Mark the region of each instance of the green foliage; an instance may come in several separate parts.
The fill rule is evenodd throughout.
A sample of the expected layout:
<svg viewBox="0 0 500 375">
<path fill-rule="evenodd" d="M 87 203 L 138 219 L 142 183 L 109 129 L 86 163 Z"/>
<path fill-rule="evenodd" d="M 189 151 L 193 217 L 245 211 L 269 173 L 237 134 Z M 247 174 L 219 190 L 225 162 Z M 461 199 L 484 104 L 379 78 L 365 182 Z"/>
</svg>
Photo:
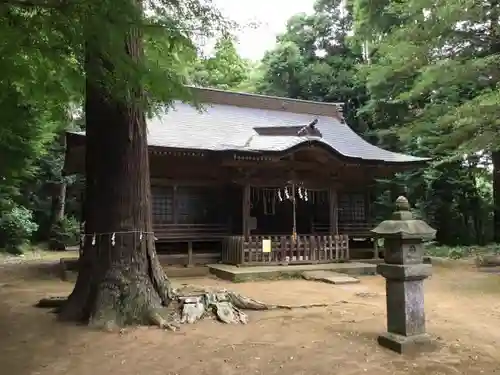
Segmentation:
<svg viewBox="0 0 500 375">
<path fill-rule="evenodd" d="M 4 204 L 4 205 L 0 219 L 0 248 L 4 248 L 8 253 L 18 254 L 22 252 L 22 246 L 28 243 L 34 232 L 38 229 L 38 225 L 33 220 L 32 212 L 25 207 L 12 203 L 8 204 Z"/>
<path fill-rule="evenodd" d="M 379 36 L 378 41 L 370 41 L 375 51 L 372 61 L 363 68 L 371 98 L 367 110 L 380 128 L 389 129 L 405 142 L 425 137 L 428 145 L 442 158 L 448 159 L 461 158 L 463 154 L 486 150 L 497 149 L 499 138 L 497 130 L 498 90 L 499 77 L 498 73 L 499 51 L 497 41 L 500 29 L 496 26 L 488 30 L 490 37 L 484 38 L 485 24 L 498 19 L 499 12 L 498 5 L 494 5 L 491 14 L 479 11 L 472 1 L 452 1 L 432 3 L 426 0 L 388 1 L 383 4 L 384 13 L 372 8 L 369 1 L 356 0 L 353 7 L 359 10 L 357 22 L 363 24 L 365 31 L 360 31 L 360 37 Z M 385 23 L 389 12 L 393 23 L 380 28 L 380 23 Z M 399 116 L 389 115 L 395 109 Z"/>
<path fill-rule="evenodd" d="M 241 84 L 247 80 L 250 69 L 249 68 L 250 63 L 241 58 L 236 50 L 235 41 L 231 35 L 223 35 L 217 42 L 215 46 L 213 55 L 209 57 L 200 57 L 192 67 L 191 79 L 193 83 L 200 86 L 224 89 L 237 89 Z"/>
<path fill-rule="evenodd" d="M 49 247 L 54 250 L 64 250 L 68 246 L 74 246 L 79 244 L 80 238 L 80 224 L 75 218 L 64 216 L 63 219 L 54 224 L 52 228 L 49 243 Z"/>
<path fill-rule="evenodd" d="M 439 246 L 435 244 L 431 244 L 425 248 L 425 254 L 430 256 L 442 258 L 456 259 L 460 259 L 474 257 L 481 257 L 487 255 L 496 255 L 500 254 L 500 246 L 497 244 L 491 244 L 484 246 Z"/>
<path fill-rule="evenodd" d="M 288 21 L 286 32 L 279 36 L 276 48 L 267 52 L 260 65 L 253 70 L 256 92 L 311 100 L 344 102 L 347 121 L 355 130 L 386 149 L 434 158 L 427 169 L 397 174 L 393 179 L 377 182 L 375 209 L 377 220 L 385 219 L 392 213 L 395 195 L 406 194 L 413 206 L 415 215 L 426 220 L 438 230 L 437 242 L 451 246 L 489 243 L 493 237 L 494 188 L 491 169 L 487 167 L 491 154 L 499 145 L 498 119 L 499 55 L 500 27 L 498 21 L 500 6 L 493 4 L 490 13 L 481 11 L 472 1 L 431 2 L 427 0 L 382 1 L 350 0 L 344 9 L 337 0 L 317 0 L 313 15 L 297 14 Z M 495 26 L 485 30 L 487 23 Z"/>
<path fill-rule="evenodd" d="M 3 41 L 0 45 L 0 108 L 2 115 L 0 130 L 0 175 L 6 185 L 17 186 L 23 178 L 33 176 L 35 161 L 44 154 L 46 145 L 52 141 L 56 132 L 62 128 L 67 121 L 68 106 L 73 101 L 78 101 L 83 84 L 81 67 L 71 50 L 71 44 L 63 36 L 62 29 L 67 33 L 74 29 L 66 19 L 60 15 L 57 9 L 17 6 L 8 2 L 2 5 L 3 10 L 0 15 L 0 33 Z"/>
<path fill-rule="evenodd" d="M 183 86 L 187 81 L 187 69 L 196 59 L 196 47 L 193 41 L 201 35 L 209 36 L 226 31 L 235 24 L 222 17 L 218 10 L 209 3 L 202 0 L 187 0 L 172 2 L 168 0 L 148 1 L 143 4 L 146 14 L 136 1 L 125 2 L 88 0 L 70 3 L 37 3 L 8 0 L 3 6 L 0 18 L 0 33 L 4 41 L 0 46 L 0 91 L 5 96 L 0 98 L 0 106 L 4 117 L 7 112 L 9 120 L 18 118 L 26 123 L 37 122 L 45 126 L 54 121 L 64 127 L 68 122 L 68 112 L 72 104 L 81 103 L 85 76 L 90 77 L 116 100 L 128 100 L 132 91 L 139 87 L 149 92 L 144 103 L 147 109 L 170 103 L 174 99 L 189 99 L 189 91 Z M 146 59 L 130 59 L 124 44 L 127 34 L 136 32 L 144 36 Z M 101 55 L 107 63 L 106 67 L 93 67 L 85 63 L 85 51 Z M 30 121 L 26 118 L 29 114 L 26 108 L 37 112 L 31 114 Z"/>
<path fill-rule="evenodd" d="M 7 89 L 4 90 L 0 89 L 0 109 L 3 114 L 2 119 L 2 125 L 0 128 L 0 143 L 2 146 L 0 149 L 0 176 L 2 176 L 4 183 L 9 184 L 33 173 L 33 163 L 39 155 L 43 154 L 46 143 L 50 141 L 54 133 L 55 125 L 48 121 L 44 114 L 34 107 L 24 102 L 23 96 L 15 90 Z"/>
<path fill-rule="evenodd" d="M 144 2 L 145 15 L 138 2 L 103 1 L 87 0 L 76 2 L 30 2 L 8 0 L 1 5 L 0 20 L 0 108 L 2 115 L 0 126 L 0 205 L 8 206 L 4 224 L 10 231 L 3 240 L 12 242 L 12 248 L 29 238 L 36 231 L 36 240 L 48 240 L 54 217 L 54 187 L 65 183 L 68 191 L 66 209 L 70 216 L 56 227 L 56 237 L 74 243 L 74 217 L 79 215 L 76 203 L 81 181 L 61 175 L 65 150 L 60 138 L 64 131 L 75 127 L 75 114 L 82 105 L 86 76 L 117 100 L 130 100 L 130 93 L 139 87 L 149 93 L 142 104 L 144 110 L 154 110 L 167 105 L 174 99 L 190 100 L 190 94 L 184 85 L 188 83 L 189 69 L 197 60 L 195 39 L 225 34 L 236 25 L 223 17 L 211 3 L 203 0 L 185 0 L 174 2 L 166 0 Z M 134 31 L 143 36 L 145 59 L 130 59 L 125 47 L 125 39 Z M 105 62 L 104 66 L 91 66 L 85 62 L 89 54 L 99 55 Z M 38 224 L 38 229 L 28 225 L 27 212 L 33 212 L 33 218 Z M 22 216 L 27 220 L 22 226 Z M 11 212 L 11 206 L 19 208 Z"/>
<path fill-rule="evenodd" d="M 498 72 L 499 6 L 494 4 L 491 11 L 484 12 L 471 1 L 431 2 L 424 0 L 387 1 L 375 3 L 363 0 L 352 0 L 351 5 L 354 10 L 355 38 L 369 46 L 370 57 L 360 68 L 360 77 L 364 79 L 370 97 L 359 113 L 371 124 L 382 146 L 395 150 L 433 157 L 434 161 L 425 171 L 402 174 L 379 188 L 400 190 L 404 186 L 410 201 L 415 204 L 422 216 L 438 229 L 438 242 L 453 245 L 477 243 L 484 244 L 493 238 L 493 191 L 491 170 L 485 167 L 485 161 L 498 146 L 500 138 L 497 130 L 498 96 L 499 77 Z M 485 30 L 485 25 L 492 22 L 495 26 Z"/>
<path fill-rule="evenodd" d="M 358 79 L 356 66 L 361 60 L 361 49 L 356 45 L 349 42 L 348 33 L 352 26 L 352 19 L 348 13 L 343 12 L 341 2 L 333 0 L 328 1 L 324 0 L 316 3 L 314 15 L 298 14 L 289 19 L 287 25 L 286 32 L 279 36 L 276 48 L 266 53 L 259 68 L 260 78 L 256 85 L 256 91 L 260 93 L 301 99 L 345 103 L 344 112 L 348 123 L 352 125 L 355 130 L 362 133 L 367 129 L 363 120 L 356 116 L 356 111 L 366 98 L 364 82 Z"/>
</svg>

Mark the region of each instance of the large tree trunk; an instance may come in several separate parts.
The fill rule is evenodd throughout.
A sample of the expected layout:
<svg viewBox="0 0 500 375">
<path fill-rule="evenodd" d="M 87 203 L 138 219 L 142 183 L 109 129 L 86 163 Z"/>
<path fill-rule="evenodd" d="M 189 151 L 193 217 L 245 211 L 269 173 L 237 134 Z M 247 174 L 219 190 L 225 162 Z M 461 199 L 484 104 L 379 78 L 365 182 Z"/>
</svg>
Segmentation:
<svg viewBox="0 0 500 375">
<path fill-rule="evenodd" d="M 113 68 L 105 59 L 95 39 L 87 44 L 86 69 L 87 74 L 85 111 L 86 125 L 86 176 L 85 241 L 75 288 L 59 312 L 59 316 L 66 320 L 84 321 L 99 327 L 110 327 L 128 324 L 164 324 L 160 313 L 171 301 L 171 286 L 156 256 L 151 220 L 150 182 L 146 127 L 144 111 L 139 104 L 142 94 L 142 88 L 131 90 L 127 103 L 110 95 L 107 87 L 100 84 L 103 66 L 108 70 Z M 135 61 L 141 58 L 142 52 L 141 36 L 136 29 L 126 35 L 125 47 L 129 57 Z"/>
</svg>

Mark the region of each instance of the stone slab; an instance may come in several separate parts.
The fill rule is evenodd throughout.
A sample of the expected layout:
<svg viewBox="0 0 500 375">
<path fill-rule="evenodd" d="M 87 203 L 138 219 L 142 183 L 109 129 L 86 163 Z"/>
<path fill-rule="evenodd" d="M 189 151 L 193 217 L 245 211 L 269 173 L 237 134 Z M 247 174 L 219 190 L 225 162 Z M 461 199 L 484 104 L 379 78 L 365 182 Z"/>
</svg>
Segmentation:
<svg viewBox="0 0 500 375">
<path fill-rule="evenodd" d="M 425 352 L 430 352 L 437 349 L 437 343 L 431 339 L 429 335 L 425 334 L 410 336 L 404 336 L 390 333 L 386 333 L 379 336 L 377 341 L 379 345 L 400 354 L 407 355 L 413 355 Z"/>
<path fill-rule="evenodd" d="M 302 277 L 307 280 L 318 281 L 327 283 L 340 285 L 349 284 L 355 284 L 360 282 L 360 280 L 351 276 L 345 274 L 329 271 L 319 270 L 317 271 L 307 271 L 302 274 Z"/>
<path fill-rule="evenodd" d="M 321 270 L 341 273 L 354 276 L 367 275 L 376 275 L 376 265 L 359 262 L 348 262 L 346 263 L 335 263 L 308 265 L 256 266 L 248 266 L 240 267 L 232 265 L 220 264 L 216 264 L 208 265 L 210 273 L 222 279 L 234 282 L 241 282 L 257 280 L 270 280 L 282 277 L 294 277 L 301 278 L 303 273 L 307 271 L 317 271 Z"/>
</svg>

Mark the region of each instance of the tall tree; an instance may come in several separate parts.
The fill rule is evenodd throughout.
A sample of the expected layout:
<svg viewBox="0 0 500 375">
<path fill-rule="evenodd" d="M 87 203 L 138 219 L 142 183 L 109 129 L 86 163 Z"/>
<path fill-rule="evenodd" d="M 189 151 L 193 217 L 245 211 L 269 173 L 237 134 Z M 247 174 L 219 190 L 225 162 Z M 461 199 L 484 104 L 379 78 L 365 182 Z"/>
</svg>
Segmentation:
<svg viewBox="0 0 500 375">
<path fill-rule="evenodd" d="M 0 46 L 0 108 L 2 112 L 2 123 L 0 127 L 0 221 L 5 214 L 9 218 L 11 224 L 0 228 L 0 237 L 19 237 L 17 242 L 24 242 L 30 238 L 20 238 L 30 232 L 23 229 L 32 227 L 30 209 L 42 207 L 37 204 L 43 201 L 33 194 L 42 184 L 39 179 L 42 161 L 50 159 L 52 152 L 51 146 L 57 134 L 61 132 L 69 121 L 69 104 L 81 99 L 81 66 L 70 52 L 69 39 L 60 33 L 60 28 L 69 30 L 64 17 L 55 17 L 55 11 L 50 7 L 34 7 L 33 3 L 15 2 L 2 2 L 0 9 L 0 32 L 2 39 Z M 38 225 L 38 232 L 48 232 L 47 225 Z M 39 219 L 38 211 L 34 219 Z M 19 216 L 15 213 L 25 213 Z"/>
<path fill-rule="evenodd" d="M 479 220 L 476 202 L 481 199 L 477 178 L 482 178 L 489 173 L 482 168 L 479 153 L 495 155 L 499 145 L 496 115 L 498 94 L 498 17 L 499 5 L 495 2 L 485 2 L 480 5 L 473 1 L 432 2 L 425 0 L 387 1 L 380 3 L 374 8 L 370 2 L 355 0 L 352 7 L 356 10 L 355 36 L 371 42 L 371 59 L 364 69 L 370 100 L 362 111 L 369 116 L 383 138 L 383 142 L 397 149 L 423 153 L 434 157 L 437 162 L 431 173 L 427 172 L 420 176 L 419 184 L 437 188 L 441 195 L 434 205 L 442 209 L 434 218 L 441 227 L 450 222 L 450 217 L 455 216 L 461 231 L 441 230 L 440 236 L 449 236 L 447 242 L 469 232 L 466 212 L 474 212 L 475 221 Z M 500 225 L 498 200 L 495 204 L 495 238 L 499 241 Z M 495 192 L 500 186 L 496 176 L 493 180 Z M 469 196 L 464 203 L 463 196 Z"/>
<path fill-rule="evenodd" d="M 148 154 L 145 114 L 155 110 L 164 110 L 173 99 L 190 100 L 190 94 L 184 85 L 187 81 L 187 67 L 196 57 L 193 35 L 220 28 L 226 30 L 228 24 L 208 2 L 188 0 L 178 2 L 162 1 L 147 1 L 148 17 L 143 14 L 143 3 L 139 0 L 121 1 L 109 0 L 102 2 L 91 0 L 76 3 L 56 2 L 29 2 L 9 0 L 1 7 L 19 19 L 6 24 L 30 48 L 29 57 L 38 58 L 41 53 L 48 61 L 40 67 L 34 64 L 19 73 L 20 87 L 25 90 L 36 88 L 40 99 L 45 95 L 66 109 L 71 97 L 57 94 L 80 82 L 81 71 L 85 73 L 86 168 L 85 244 L 80 264 L 80 270 L 74 290 L 60 311 L 60 318 L 88 322 L 93 325 L 107 327 L 135 322 L 156 324 L 163 327 L 166 323 L 159 312 L 170 302 L 170 285 L 156 257 L 151 219 Z M 80 74 L 63 76 L 60 81 L 51 78 L 47 81 L 49 90 L 43 86 L 45 77 L 71 69 L 72 63 Z M 10 58 L 14 59 L 15 40 L 7 43 Z M 39 76 L 33 74 L 30 69 L 40 72 Z M 14 62 L 13 67 L 25 66 Z M 144 47 L 148 58 L 144 58 Z"/>
<path fill-rule="evenodd" d="M 123 12 L 129 16 L 110 19 L 109 13 L 104 13 L 107 19 L 92 19 L 85 25 L 86 45 L 85 63 L 86 79 L 85 111 L 86 119 L 86 215 L 85 230 L 87 234 L 78 278 L 73 292 L 61 311 L 61 318 L 90 321 L 91 324 L 104 327 L 134 323 L 156 324 L 163 328 L 169 324 L 159 311 L 171 303 L 172 293 L 170 283 L 159 262 L 155 252 L 151 213 L 151 197 L 145 112 L 149 101 L 145 95 L 143 81 L 148 64 L 144 60 L 142 23 L 144 18 L 140 1 L 132 0 Z M 123 48 L 125 69 L 121 70 L 117 62 L 110 59 L 110 50 Z M 164 83 L 178 89 L 175 96 L 188 95 L 182 84 L 186 80 L 180 76 L 176 81 Z M 103 38 L 97 27 L 104 22 L 113 29 L 110 38 Z M 189 40 L 181 37 L 181 42 L 194 50 Z M 102 13 L 102 4 L 95 3 L 96 8 Z M 110 72 L 114 81 L 110 85 Z M 192 7 L 199 4 L 191 3 Z"/>
<path fill-rule="evenodd" d="M 212 55 L 206 57 L 202 56 L 198 59 L 192 68 L 191 79 L 194 83 L 200 86 L 224 89 L 237 89 L 243 82 L 247 80 L 250 69 L 250 63 L 241 57 L 236 50 L 235 40 L 231 35 L 227 34 L 219 38 L 216 43 Z"/>
<path fill-rule="evenodd" d="M 22 2 L 15 2 L 11 5 L 3 3 L 0 9 L 0 34 L 3 40 L 0 46 L 0 109 L 2 113 L 2 125 L 0 129 L 0 175 L 2 179 L 2 187 L 18 186 L 22 179 L 30 176 L 34 171 L 36 160 L 43 156 L 47 146 L 53 139 L 56 133 L 62 129 L 67 121 L 67 104 L 78 97 L 81 79 L 74 79 L 69 83 L 68 77 L 76 77 L 75 73 L 80 72 L 78 63 L 64 52 L 64 45 L 57 30 L 46 27 L 49 22 L 54 26 L 61 25 L 61 20 L 54 22 L 53 13 L 50 9 L 24 7 Z"/>
<path fill-rule="evenodd" d="M 154 241 L 151 218 L 147 132 L 144 109 L 144 93 L 139 80 L 134 79 L 124 95 L 117 97 L 107 85 L 101 85 L 107 80 L 104 69 L 112 71 L 117 67 L 106 56 L 108 47 L 94 30 L 86 28 L 86 56 L 85 60 L 86 82 L 85 105 L 86 127 L 86 210 L 85 233 L 96 233 L 95 241 L 87 236 L 79 273 L 75 287 L 60 315 L 67 319 L 90 320 L 92 324 L 100 326 L 130 323 L 151 323 L 161 307 L 169 304 L 170 286 L 154 252 Z M 123 35 L 112 42 L 121 42 L 130 60 L 139 66 L 143 53 L 142 36 L 138 25 L 141 21 L 142 13 L 139 3 L 133 2 L 135 9 L 129 20 L 134 22 L 128 26 L 121 24 Z M 99 248 L 99 252 L 92 252 L 93 245 Z"/>
<path fill-rule="evenodd" d="M 268 94 L 279 95 L 295 98 L 333 102 L 343 102 L 345 106 L 344 111 L 350 125 L 362 134 L 366 129 L 366 124 L 356 118 L 356 112 L 365 99 L 364 84 L 356 76 L 356 66 L 361 60 L 361 49 L 355 45 L 349 43 L 348 34 L 352 26 L 352 19 L 350 13 L 346 12 L 340 0 L 322 0 L 315 3 L 315 11 L 312 15 L 300 14 L 295 15 L 288 20 L 286 31 L 277 38 L 277 45 L 275 49 L 267 52 L 259 68 L 262 72 L 261 82 L 257 86 L 257 91 Z"/>
</svg>

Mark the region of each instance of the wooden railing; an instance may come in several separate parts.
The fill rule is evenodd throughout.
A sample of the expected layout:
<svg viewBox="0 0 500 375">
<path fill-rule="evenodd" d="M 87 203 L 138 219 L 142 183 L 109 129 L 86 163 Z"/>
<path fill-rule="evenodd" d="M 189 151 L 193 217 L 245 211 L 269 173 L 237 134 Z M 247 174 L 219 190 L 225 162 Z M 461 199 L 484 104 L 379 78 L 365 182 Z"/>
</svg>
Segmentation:
<svg viewBox="0 0 500 375">
<path fill-rule="evenodd" d="M 354 237 L 358 236 L 363 237 L 372 237 L 371 229 L 377 226 L 372 223 L 368 222 L 362 223 L 344 223 L 340 222 L 338 225 L 338 232 L 344 234 Z M 315 223 L 313 225 L 313 233 L 318 234 L 329 234 L 330 230 L 329 224 Z"/>
<path fill-rule="evenodd" d="M 158 241 L 162 242 L 189 241 L 216 241 L 221 240 L 229 234 L 229 229 L 227 226 L 220 224 L 157 224 L 159 223 L 153 225 L 154 234 Z"/>
<path fill-rule="evenodd" d="M 339 233 L 344 233 L 352 237 L 358 236 L 363 237 L 372 237 L 373 235 L 370 231 L 377 226 L 372 223 L 367 222 L 361 223 L 339 223 L 338 227 Z"/>
<path fill-rule="evenodd" d="M 230 236 L 225 238 L 223 242 L 222 253 L 222 262 L 227 264 L 242 265 L 262 265 L 285 264 L 310 264 L 340 262 L 349 260 L 349 243 L 347 235 L 328 235 L 324 236 L 316 235 L 299 235 L 294 242 L 291 236 L 250 236 L 246 239 L 242 236 Z M 263 245 L 265 240 L 270 240 L 270 250 L 268 253 Z"/>
</svg>

